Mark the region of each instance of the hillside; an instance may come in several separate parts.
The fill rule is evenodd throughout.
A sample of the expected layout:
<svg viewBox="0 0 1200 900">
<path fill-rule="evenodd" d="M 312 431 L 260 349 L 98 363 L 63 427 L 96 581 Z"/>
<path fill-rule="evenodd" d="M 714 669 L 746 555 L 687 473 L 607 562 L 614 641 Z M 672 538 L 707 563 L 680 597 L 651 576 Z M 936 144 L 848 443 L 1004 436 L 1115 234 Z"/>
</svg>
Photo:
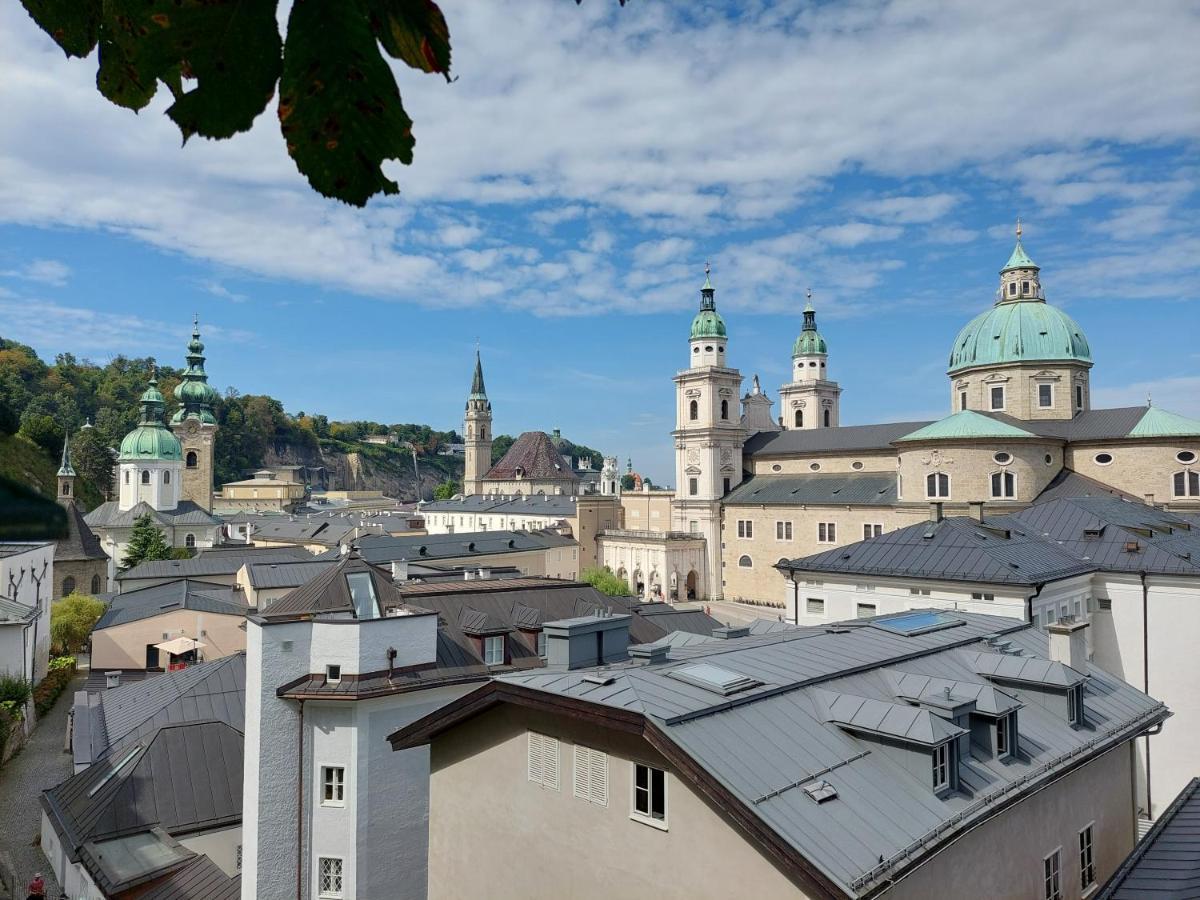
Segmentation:
<svg viewBox="0 0 1200 900">
<path fill-rule="evenodd" d="M 57 479 L 58 461 L 52 461 L 44 450 L 22 436 L 0 434 L 0 476 L 28 486 L 49 498 L 55 498 L 57 491 Z M 103 498 L 93 486 L 77 478 L 78 502 L 87 510 L 94 508 Z"/>
</svg>

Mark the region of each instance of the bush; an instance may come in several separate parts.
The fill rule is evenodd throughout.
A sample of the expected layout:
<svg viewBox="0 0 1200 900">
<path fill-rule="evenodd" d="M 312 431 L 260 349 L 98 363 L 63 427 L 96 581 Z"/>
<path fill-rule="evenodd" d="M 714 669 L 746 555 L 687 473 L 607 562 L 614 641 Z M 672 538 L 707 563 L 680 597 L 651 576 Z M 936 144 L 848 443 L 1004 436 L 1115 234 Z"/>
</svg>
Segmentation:
<svg viewBox="0 0 1200 900">
<path fill-rule="evenodd" d="M 48 674 L 33 690 L 33 697 L 37 714 L 39 718 L 45 715 L 54 705 L 56 701 L 73 679 L 75 672 L 75 663 L 73 658 L 67 658 L 71 660 L 69 664 L 60 664 L 56 667 L 52 661 Z"/>
<path fill-rule="evenodd" d="M 79 592 L 73 592 L 52 605 L 50 630 L 53 649 L 58 652 L 70 653 L 83 649 L 96 623 L 105 611 L 105 604 L 100 600 Z"/>
<path fill-rule="evenodd" d="M 0 675 L 0 702 L 12 703 L 17 707 L 22 707 L 30 698 L 32 692 L 30 684 L 22 678 L 10 675 Z"/>
<path fill-rule="evenodd" d="M 0 704 L 0 757 L 2 757 L 7 743 L 8 738 L 14 728 L 16 717 L 12 716 L 6 709 L 3 704 Z"/>
<path fill-rule="evenodd" d="M 77 659 L 73 656 L 61 656 L 51 659 L 48 669 L 52 671 L 62 669 L 67 669 L 74 672 L 77 666 Z"/>
<path fill-rule="evenodd" d="M 632 596 L 633 592 L 627 583 L 607 567 L 587 567 L 579 574 L 579 580 L 592 586 L 602 593 L 609 596 Z"/>
</svg>

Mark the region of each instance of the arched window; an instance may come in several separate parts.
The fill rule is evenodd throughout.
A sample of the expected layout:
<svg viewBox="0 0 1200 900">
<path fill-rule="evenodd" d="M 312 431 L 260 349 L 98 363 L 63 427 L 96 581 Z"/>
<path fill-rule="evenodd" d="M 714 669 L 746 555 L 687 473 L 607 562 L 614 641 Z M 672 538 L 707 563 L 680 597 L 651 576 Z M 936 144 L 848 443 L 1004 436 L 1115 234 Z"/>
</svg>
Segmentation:
<svg viewBox="0 0 1200 900">
<path fill-rule="evenodd" d="M 689 418 L 694 421 L 698 419 L 698 402 L 695 400 L 691 400 L 689 407 Z"/>
<path fill-rule="evenodd" d="M 1011 499 L 1015 497 L 1015 475 L 1009 471 L 993 472 L 990 479 L 991 487 L 991 496 L 995 499 Z"/>
<path fill-rule="evenodd" d="M 187 468 L 196 468 L 198 464 L 198 458 L 195 451 L 189 451 L 186 455 L 185 464 Z"/>
<path fill-rule="evenodd" d="M 185 547 L 190 548 L 195 548 L 196 542 L 195 535 L 191 533 L 185 534 Z"/>
<path fill-rule="evenodd" d="M 65 596 L 74 592 L 76 588 L 76 580 L 73 576 L 68 576 L 63 579 L 62 586 L 62 594 Z"/>
<path fill-rule="evenodd" d="M 1200 497 L 1200 472 L 1186 470 L 1174 473 L 1173 482 L 1174 496 L 1181 498 L 1185 497 L 1190 498 Z"/>
<path fill-rule="evenodd" d="M 163 475 L 163 484 L 170 484 L 170 470 L 164 470 Z"/>
<path fill-rule="evenodd" d="M 141 483 L 144 485 L 149 485 L 151 477 L 149 470 L 143 470 L 141 474 Z"/>
<path fill-rule="evenodd" d="M 738 566 L 744 568 L 751 568 L 753 564 L 750 555 L 742 555 L 738 561 Z"/>
<path fill-rule="evenodd" d="M 92 575 L 91 584 L 91 592 L 93 595 L 101 592 L 102 586 L 101 578 L 98 574 Z"/>
<path fill-rule="evenodd" d="M 728 401 L 723 399 L 721 402 L 721 417 L 724 421 L 728 419 Z"/>
<path fill-rule="evenodd" d="M 798 428 L 802 428 L 804 424 L 803 410 L 797 409 L 795 412 L 795 426 Z"/>
<path fill-rule="evenodd" d="M 825 427 L 830 427 L 831 423 L 831 411 L 826 409 L 823 414 L 823 423 Z"/>
<path fill-rule="evenodd" d="M 950 495 L 950 480 L 948 475 L 944 473 L 930 473 L 927 477 L 927 497 L 935 499 L 942 498 L 948 498 Z"/>
<path fill-rule="evenodd" d="M 130 482 L 130 474 L 128 470 L 124 472 L 124 482 L 127 486 Z"/>
<path fill-rule="evenodd" d="M 64 481 L 62 484 L 62 492 L 63 496 L 69 496 L 71 491 L 71 485 L 69 481 Z"/>
</svg>

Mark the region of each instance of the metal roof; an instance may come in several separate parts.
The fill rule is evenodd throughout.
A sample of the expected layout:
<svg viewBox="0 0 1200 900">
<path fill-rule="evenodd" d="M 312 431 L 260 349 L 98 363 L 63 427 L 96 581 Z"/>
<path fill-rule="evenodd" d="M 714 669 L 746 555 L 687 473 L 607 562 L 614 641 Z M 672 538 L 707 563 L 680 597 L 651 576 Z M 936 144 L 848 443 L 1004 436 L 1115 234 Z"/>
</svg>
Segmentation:
<svg viewBox="0 0 1200 900">
<path fill-rule="evenodd" d="M 363 558 L 373 563 L 383 563 L 400 560 L 422 560 L 453 559 L 545 549 L 556 546 L 569 546 L 575 541 L 551 531 L 496 531 L 475 532 L 413 536 L 369 535 L 361 537 L 356 544 Z"/>
<path fill-rule="evenodd" d="M 841 717 L 862 728 L 899 722 L 894 683 L 885 672 L 896 669 L 949 682 L 979 682 L 965 651 L 986 649 L 985 637 L 1003 633 L 1026 657 L 1046 657 L 1047 637 L 1029 626 L 1006 618 L 960 613 L 965 625 L 908 637 L 870 628 L 868 619 L 845 623 L 843 628 L 794 628 L 769 634 L 671 648 L 667 663 L 626 662 L 597 669 L 528 671 L 498 676 L 497 683 L 642 715 L 705 774 L 729 792 L 797 854 L 852 897 L 871 893 L 927 850 L 948 841 L 990 815 L 1002 799 L 1032 792 L 1063 770 L 1125 741 L 1168 714 L 1162 705 L 1093 665 L 1083 700 L 1090 729 L 1075 730 L 1055 712 L 1035 702 L 1026 702 L 1020 714 L 1021 753 L 1003 762 L 969 756 L 959 764 L 959 790 L 940 795 L 859 732 L 827 720 L 826 693 L 857 698 L 833 703 L 858 707 Z M 726 698 L 668 677 L 673 667 L 699 659 L 762 681 L 764 685 Z M 838 794 L 818 804 L 799 788 L 820 777 Z M 451 713 L 444 709 L 394 735 L 399 744 Z M 935 739 L 934 723 L 917 723 L 916 714 L 904 733 Z M 1021 687 L 1005 689 L 1022 701 Z"/>
<path fill-rule="evenodd" d="M 185 609 L 235 616 L 246 615 L 247 606 L 230 586 L 184 579 L 168 582 L 111 596 L 108 608 L 97 622 L 95 631 Z"/>
<path fill-rule="evenodd" d="M 221 525 L 221 521 L 192 501 L 182 500 L 174 510 L 158 510 L 143 501 L 128 510 L 122 511 L 117 501 L 106 501 L 84 516 L 85 522 L 92 527 L 132 527 L 138 518 L 148 514 L 157 524 L 169 526 L 184 525 L 211 526 Z"/>
<path fill-rule="evenodd" d="M 1005 715 L 1020 708 L 1024 705 L 1014 697 L 991 685 L 978 680 L 968 681 L 951 680 L 895 669 L 880 670 L 899 698 L 915 702 L 926 696 L 943 694 L 948 687 L 953 697 L 975 700 L 977 712 L 993 716 Z"/>
<path fill-rule="evenodd" d="M 256 589 L 265 589 L 285 587 L 296 587 L 310 580 L 329 566 L 333 564 L 332 560 L 311 560 L 259 562 L 246 565 L 249 584 Z"/>
<path fill-rule="evenodd" d="M 904 742 L 932 746 L 943 743 L 964 734 L 964 730 L 929 711 L 914 706 L 819 689 L 813 689 L 812 695 L 818 717 L 823 721 L 836 723 L 853 731 L 860 731 L 898 739 Z"/>
<path fill-rule="evenodd" d="M 779 475 L 756 475 L 736 487 L 723 500 L 724 505 L 793 505 L 804 504 L 891 505 L 897 502 L 896 477 L 893 473 L 847 473 L 841 474 Z"/>
<path fill-rule="evenodd" d="M 759 432 L 749 438 L 744 445 L 744 454 L 747 458 L 835 451 L 868 450 L 889 450 L 896 439 L 932 423 L 927 421 L 918 421 L 808 429 L 796 429 L 777 432 Z"/>
<path fill-rule="evenodd" d="M 1178 900 L 1200 897 L 1200 778 L 1193 778 L 1162 814 L 1097 896 L 1097 900 Z"/>
<path fill-rule="evenodd" d="M 198 855 L 195 859 L 182 867 L 152 882 L 150 889 L 138 894 L 138 900 L 240 900 L 241 894 L 240 876 L 230 878 L 207 855 Z"/>
<path fill-rule="evenodd" d="M 0 625 L 11 624 L 24 624 L 37 616 L 38 611 L 36 607 L 30 606 L 0 596 Z"/>
<path fill-rule="evenodd" d="M 225 548 L 220 552 L 200 552 L 193 558 L 181 560 L 159 560 L 142 563 L 117 575 L 118 581 L 124 581 L 148 578 L 199 578 L 216 575 L 233 575 L 245 564 L 264 561 L 311 560 L 312 555 L 300 547 L 265 547 Z"/>
<path fill-rule="evenodd" d="M 485 513 L 524 515 L 544 515 L 570 518 L 576 514 L 577 498 L 567 494 L 504 495 L 492 494 L 472 494 L 449 500 L 431 502 L 422 505 L 420 512 L 469 513 Z"/>
<path fill-rule="evenodd" d="M 896 440 L 906 442 L 911 441 L 974 438 L 1034 438 L 1038 436 L 1020 427 L 982 414 L 972 410 L 961 410 L 903 436 Z"/>
<path fill-rule="evenodd" d="M 99 540 L 86 522 L 74 499 L 60 501 L 66 512 L 67 524 L 67 536 L 55 545 L 55 561 L 96 560 L 108 560 Z"/>
</svg>

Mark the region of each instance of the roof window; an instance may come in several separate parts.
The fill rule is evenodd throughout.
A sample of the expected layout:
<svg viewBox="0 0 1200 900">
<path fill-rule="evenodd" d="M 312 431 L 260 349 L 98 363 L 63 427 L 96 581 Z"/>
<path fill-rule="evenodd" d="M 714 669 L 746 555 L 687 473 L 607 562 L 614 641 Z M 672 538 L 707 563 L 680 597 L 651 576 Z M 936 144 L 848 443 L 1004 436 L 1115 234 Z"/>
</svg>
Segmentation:
<svg viewBox="0 0 1200 900">
<path fill-rule="evenodd" d="M 912 611 L 884 617 L 874 621 L 872 625 L 887 631 L 907 636 L 912 636 L 962 625 L 966 622 L 941 612 L 931 611 Z"/>
<path fill-rule="evenodd" d="M 666 673 L 670 677 L 703 689 L 726 696 L 763 685 L 760 680 L 708 663 L 696 663 L 678 667 Z"/>
</svg>

